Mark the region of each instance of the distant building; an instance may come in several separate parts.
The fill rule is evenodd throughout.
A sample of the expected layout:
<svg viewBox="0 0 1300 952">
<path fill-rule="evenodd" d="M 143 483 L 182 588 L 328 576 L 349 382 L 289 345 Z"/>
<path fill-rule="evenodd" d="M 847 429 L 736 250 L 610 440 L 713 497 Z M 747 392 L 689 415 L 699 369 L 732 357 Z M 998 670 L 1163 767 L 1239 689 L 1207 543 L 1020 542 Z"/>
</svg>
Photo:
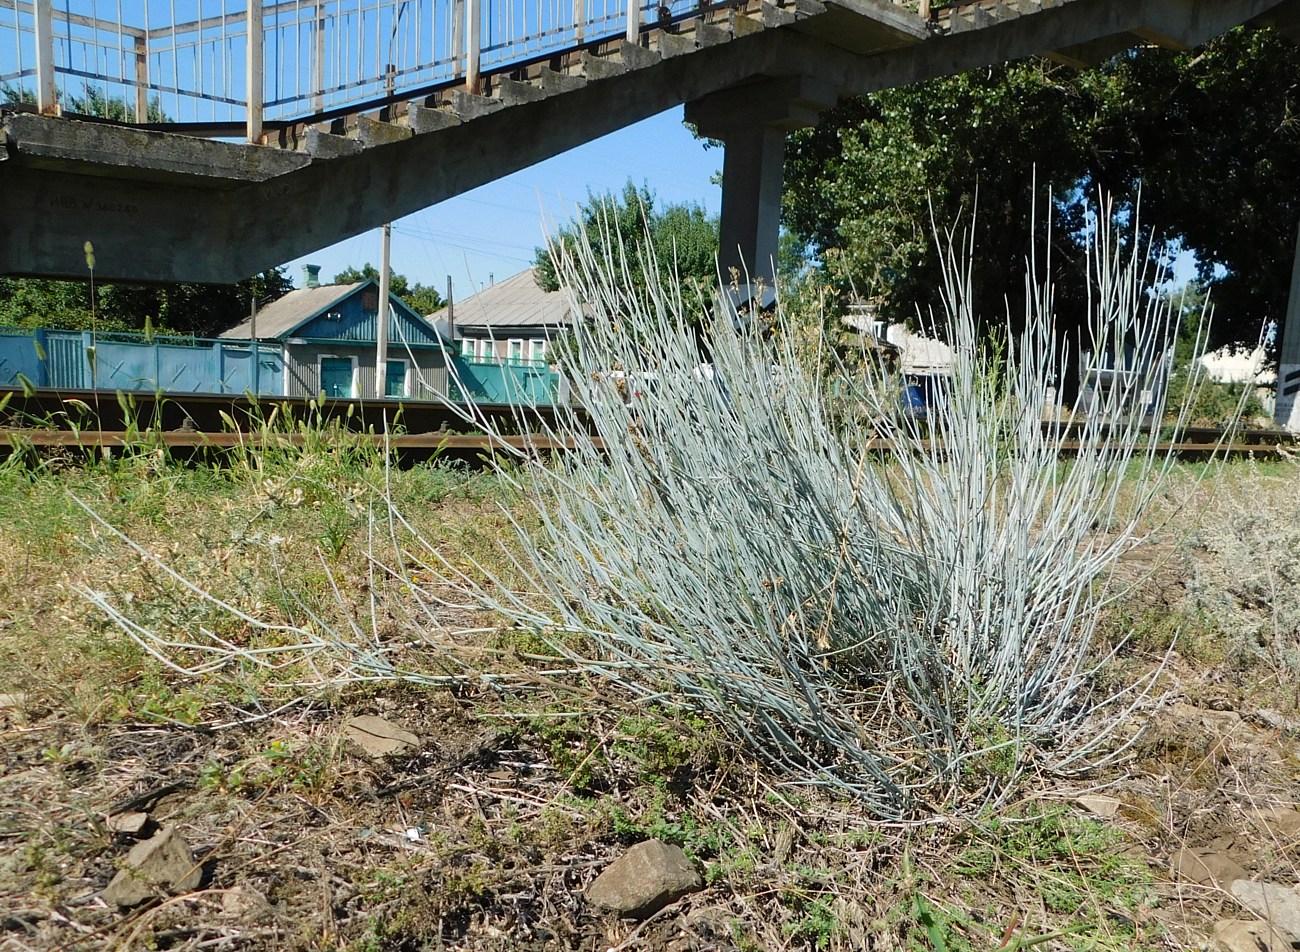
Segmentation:
<svg viewBox="0 0 1300 952">
<path fill-rule="evenodd" d="M 309 269 L 308 287 L 292 292 L 266 306 L 253 318 L 220 334 L 222 338 L 279 342 L 283 353 L 283 395 L 293 397 L 365 398 L 375 396 L 379 287 L 373 279 L 346 285 L 319 285 L 314 282 L 315 272 Z M 447 395 L 448 386 L 446 356 L 454 351 L 450 340 L 442 339 L 432 323 L 390 294 L 388 339 L 389 345 L 384 392 L 388 398 L 426 400 Z"/>
<path fill-rule="evenodd" d="M 452 399 L 470 402 L 529 405 L 536 406 L 566 401 L 561 375 L 555 372 L 552 345 L 557 337 L 573 326 L 574 320 L 566 294 L 544 291 L 537 283 L 532 269 L 528 269 L 430 315 L 428 320 L 454 342 L 457 355 L 448 388 Z"/>
<path fill-rule="evenodd" d="M 1277 378 L 1276 371 L 1268 366 L 1268 360 L 1265 348 L 1260 346 L 1250 349 L 1228 345 L 1214 352 L 1205 354 L 1199 358 L 1209 380 L 1221 383 L 1240 384 L 1250 383 L 1257 387 L 1275 387 Z"/>
<path fill-rule="evenodd" d="M 551 342 L 574 323 L 566 295 L 543 290 L 538 284 L 531 268 L 490 286 L 428 317 L 455 341 L 459 355 L 467 361 L 527 363 L 546 363 Z"/>
</svg>

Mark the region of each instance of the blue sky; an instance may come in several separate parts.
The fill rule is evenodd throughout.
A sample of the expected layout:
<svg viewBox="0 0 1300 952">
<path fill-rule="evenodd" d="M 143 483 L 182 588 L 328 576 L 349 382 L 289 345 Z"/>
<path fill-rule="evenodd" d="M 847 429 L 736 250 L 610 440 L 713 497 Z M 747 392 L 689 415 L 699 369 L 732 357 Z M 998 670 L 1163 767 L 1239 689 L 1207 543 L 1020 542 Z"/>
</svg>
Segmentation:
<svg viewBox="0 0 1300 952">
<path fill-rule="evenodd" d="M 443 294 L 449 275 L 457 298 L 464 298 L 492 280 L 501 280 L 529 267 L 547 226 L 568 220 L 590 190 L 599 193 L 620 191 L 628 180 L 649 186 L 659 204 L 686 202 L 702 204 L 712 215 L 720 211 L 721 190 L 709 180 L 722 168 L 722 151 L 708 150 L 682 125 L 682 111 L 679 107 L 393 223 L 392 269 L 414 282 L 435 285 Z M 322 279 L 328 281 L 345 268 L 380 263 L 381 232 L 377 229 L 287 262 L 287 273 L 301 287 L 303 263 L 320 263 Z"/>
</svg>

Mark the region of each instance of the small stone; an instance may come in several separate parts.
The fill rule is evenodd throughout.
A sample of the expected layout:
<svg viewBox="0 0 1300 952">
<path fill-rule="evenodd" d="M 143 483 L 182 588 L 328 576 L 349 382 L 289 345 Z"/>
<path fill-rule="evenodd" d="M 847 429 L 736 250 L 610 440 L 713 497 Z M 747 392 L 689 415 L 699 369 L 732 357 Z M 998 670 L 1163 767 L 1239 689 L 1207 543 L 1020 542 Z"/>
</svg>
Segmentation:
<svg viewBox="0 0 1300 952">
<path fill-rule="evenodd" d="M 1112 797 L 1100 795 L 1084 795 L 1074 799 L 1075 804 L 1093 815 L 1108 819 L 1116 817 L 1122 805 L 1122 801 Z"/>
<path fill-rule="evenodd" d="M 266 899 L 255 890 L 247 886 L 239 885 L 226 890 L 222 898 L 222 914 L 247 921 L 253 921 L 263 919 L 269 916 L 272 910 Z"/>
<path fill-rule="evenodd" d="M 24 693 L 6 693 L 0 695 L 0 710 L 8 710 L 21 709 L 26 706 L 28 699 L 28 695 Z"/>
<path fill-rule="evenodd" d="M 1230 892 L 1248 908 L 1263 919 L 1293 943 L 1300 942 L 1300 895 L 1294 888 L 1266 882 L 1261 883 L 1242 879 L 1231 884 Z"/>
<path fill-rule="evenodd" d="M 106 901 L 122 907 L 134 906 L 153 898 L 161 891 L 172 893 L 188 892 L 198 888 L 202 877 L 200 865 L 195 859 L 188 845 L 175 829 L 168 827 L 161 830 L 152 838 L 137 844 L 128 852 L 120 869 L 103 893 L 103 897 Z"/>
<path fill-rule="evenodd" d="M 395 724 L 377 716 L 365 715 L 352 718 L 346 722 L 344 730 L 346 736 L 360 747 L 364 753 L 373 758 L 380 758 L 390 755 L 404 753 L 420 745 L 419 737 Z"/>
<path fill-rule="evenodd" d="M 1226 855 L 1209 850 L 1180 849 L 1171 856 L 1171 866 L 1174 873 L 1180 879 L 1202 885 L 1224 887 L 1237 880 L 1247 879 L 1248 873 L 1242 866 Z"/>
<path fill-rule="evenodd" d="M 143 836 L 152 822 L 150 814 L 142 812 L 129 812 L 109 816 L 106 821 L 106 827 L 110 832 L 121 835 L 135 837 Z"/>
<path fill-rule="evenodd" d="M 1213 930 L 1213 936 L 1218 952 L 1292 952 L 1292 946 L 1286 937 L 1263 921 L 1229 920 L 1216 923 Z"/>
<path fill-rule="evenodd" d="M 1259 709 L 1253 714 L 1253 719 L 1264 726 L 1273 730 L 1284 731 L 1292 729 L 1294 724 L 1280 712 L 1270 709 Z"/>
<path fill-rule="evenodd" d="M 685 895 L 702 888 L 702 880 L 688 858 L 679 847 L 656 840 L 647 840 L 633 847 L 601 873 L 588 889 L 587 898 L 590 902 L 629 918 L 644 919 Z"/>
<path fill-rule="evenodd" d="M 1267 834 L 1271 837 L 1285 840 L 1300 836 L 1300 811 L 1293 806 L 1282 806 L 1254 811 L 1252 818 L 1257 825 Z"/>
</svg>

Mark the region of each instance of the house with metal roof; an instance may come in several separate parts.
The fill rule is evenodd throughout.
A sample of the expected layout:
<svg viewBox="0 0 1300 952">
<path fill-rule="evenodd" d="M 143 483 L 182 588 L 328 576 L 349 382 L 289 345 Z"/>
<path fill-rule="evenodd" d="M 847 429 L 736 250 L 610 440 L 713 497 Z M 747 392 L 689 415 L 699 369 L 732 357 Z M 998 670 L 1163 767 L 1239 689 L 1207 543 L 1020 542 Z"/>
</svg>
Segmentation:
<svg viewBox="0 0 1300 952">
<path fill-rule="evenodd" d="M 573 325 L 573 317 L 566 294 L 542 290 L 530 268 L 430 315 L 429 320 L 454 342 L 458 353 L 448 387 L 452 399 L 479 402 L 539 405 L 565 401 L 561 376 L 554 368 L 550 350 L 555 338 Z"/>
<path fill-rule="evenodd" d="M 573 325 L 573 316 L 565 294 L 543 290 L 538 284 L 531 268 L 499 282 L 493 283 L 476 294 L 430 315 L 429 320 L 447 328 L 449 334 L 456 342 L 459 354 L 468 361 L 525 362 L 545 363 L 550 342 Z"/>
<path fill-rule="evenodd" d="M 283 357 L 283 395 L 304 397 L 357 398 L 375 396 L 379 291 L 376 281 L 370 280 L 344 285 L 317 285 L 310 270 L 307 288 L 295 290 L 261 309 L 256 315 L 221 334 L 221 338 L 279 342 Z M 388 358 L 384 372 L 386 398 L 434 399 L 447 395 L 447 354 L 455 352 L 451 341 L 442 337 L 434 325 L 395 296 L 389 296 Z"/>
</svg>

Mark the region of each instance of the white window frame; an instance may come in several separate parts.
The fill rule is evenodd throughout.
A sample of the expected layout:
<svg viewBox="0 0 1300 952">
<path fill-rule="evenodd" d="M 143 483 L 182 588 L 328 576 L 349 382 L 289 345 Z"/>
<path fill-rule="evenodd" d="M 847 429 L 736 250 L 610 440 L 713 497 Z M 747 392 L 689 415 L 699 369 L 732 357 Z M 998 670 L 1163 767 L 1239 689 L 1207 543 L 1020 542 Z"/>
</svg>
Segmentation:
<svg viewBox="0 0 1300 952">
<path fill-rule="evenodd" d="M 545 338 L 534 338 L 528 341 L 528 348 L 529 360 L 536 362 L 545 362 L 549 341 Z"/>
<path fill-rule="evenodd" d="M 411 361 L 405 358 L 388 357 L 387 364 L 400 363 L 404 367 L 402 379 L 402 392 L 396 395 L 388 394 L 387 389 L 387 366 L 385 367 L 384 386 L 384 394 L 387 399 L 411 397 L 411 377 L 412 365 Z"/>
<path fill-rule="evenodd" d="M 479 341 L 475 338 L 467 337 L 461 339 L 460 356 L 464 358 L 472 359 L 478 357 Z"/>
<path fill-rule="evenodd" d="M 526 341 L 522 338 L 510 338 L 507 342 L 507 347 L 506 356 L 508 361 L 520 363 L 525 361 L 525 347 Z M 517 345 L 518 351 L 517 357 L 515 351 Z"/>
<path fill-rule="evenodd" d="M 347 399 L 356 399 L 359 393 L 358 380 L 358 361 L 357 356 L 336 354 L 319 354 L 317 361 L 317 370 L 318 392 L 324 392 L 323 379 L 323 363 L 325 359 L 350 361 L 351 366 L 351 386 Z"/>
</svg>

